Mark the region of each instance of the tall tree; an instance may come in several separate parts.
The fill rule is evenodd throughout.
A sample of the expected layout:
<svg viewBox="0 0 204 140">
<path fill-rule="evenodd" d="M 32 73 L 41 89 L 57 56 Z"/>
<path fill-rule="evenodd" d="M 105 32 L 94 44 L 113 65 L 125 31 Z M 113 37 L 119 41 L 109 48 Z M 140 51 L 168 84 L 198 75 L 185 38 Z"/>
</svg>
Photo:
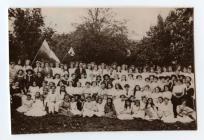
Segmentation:
<svg viewBox="0 0 204 140">
<path fill-rule="evenodd" d="M 106 62 L 108 63 L 112 61 L 120 61 L 121 63 L 126 59 L 123 59 L 125 55 L 125 50 L 128 46 L 127 29 L 124 21 L 118 21 L 114 19 L 114 13 L 110 10 L 112 9 L 102 8 L 96 8 L 92 9 L 88 9 L 87 14 L 83 19 L 82 23 L 76 25 L 76 31 L 70 34 L 70 37 L 73 38 L 71 43 L 70 46 L 73 46 L 74 50 L 76 50 L 78 56 L 80 56 L 80 59 L 84 61 L 91 61 Z M 73 41 L 73 40 L 77 40 L 78 41 Z M 117 59 L 120 58 L 122 59 Z"/>
<path fill-rule="evenodd" d="M 41 13 L 41 9 L 37 8 L 21 9 L 23 8 L 10 8 L 9 11 L 9 19 L 12 30 L 9 35 L 10 39 L 10 58 L 15 58 L 13 59 L 21 58 L 25 59 L 26 58 L 33 59 L 33 58 L 37 51 L 40 45 L 38 45 L 42 42 L 40 40 L 42 36 L 42 28 L 44 25 L 43 17 Z M 14 52 L 18 52 L 17 54 Z"/>
</svg>

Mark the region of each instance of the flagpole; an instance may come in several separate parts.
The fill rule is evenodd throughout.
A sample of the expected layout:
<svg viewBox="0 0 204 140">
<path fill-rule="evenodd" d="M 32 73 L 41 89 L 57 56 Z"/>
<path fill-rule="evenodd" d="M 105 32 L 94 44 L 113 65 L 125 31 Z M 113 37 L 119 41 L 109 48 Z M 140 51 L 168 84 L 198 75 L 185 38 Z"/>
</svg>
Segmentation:
<svg viewBox="0 0 204 140">
<path fill-rule="evenodd" d="M 63 63 L 63 61 L 66 57 L 68 53 L 68 51 L 63 58 L 62 61 Z"/>
<path fill-rule="evenodd" d="M 33 63 L 35 60 L 38 54 L 41 47 L 38 49 L 38 51 L 35 56 L 31 64 L 32 66 L 33 64 Z"/>
</svg>

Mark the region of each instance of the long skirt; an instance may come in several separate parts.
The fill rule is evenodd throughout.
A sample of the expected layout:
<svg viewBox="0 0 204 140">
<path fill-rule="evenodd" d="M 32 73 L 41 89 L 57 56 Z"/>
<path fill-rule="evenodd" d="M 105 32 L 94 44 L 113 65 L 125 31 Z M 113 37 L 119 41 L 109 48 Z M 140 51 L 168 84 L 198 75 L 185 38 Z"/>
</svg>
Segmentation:
<svg viewBox="0 0 204 140">
<path fill-rule="evenodd" d="M 68 110 L 68 109 L 60 107 L 59 110 L 59 114 L 62 115 L 66 116 L 70 116 L 70 117 L 74 115 Z"/>
<path fill-rule="evenodd" d="M 145 112 L 144 111 L 140 111 L 131 115 L 133 116 L 131 117 L 136 118 L 142 118 L 143 119 L 145 115 Z"/>
<path fill-rule="evenodd" d="M 30 111 L 30 107 L 26 106 L 27 105 L 23 105 L 19 107 L 16 109 L 16 110 L 21 113 L 24 113 L 28 111 L 29 109 Z"/>
<path fill-rule="evenodd" d="M 85 117 L 91 117 L 96 114 L 95 113 L 95 112 L 91 110 L 84 110 L 82 114 L 84 118 Z"/>
</svg>

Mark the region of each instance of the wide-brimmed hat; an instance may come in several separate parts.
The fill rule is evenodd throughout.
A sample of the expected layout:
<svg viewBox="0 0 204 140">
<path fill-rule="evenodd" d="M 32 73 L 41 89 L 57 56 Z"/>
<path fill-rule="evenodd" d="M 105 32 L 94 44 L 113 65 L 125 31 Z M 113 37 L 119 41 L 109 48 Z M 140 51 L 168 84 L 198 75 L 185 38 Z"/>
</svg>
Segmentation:
<svg viewBox="0 0 204 140">
<path fill-rule="evenodd" d="M 126 98 L 127 97 L 123 94 L 119 96 L 121 97 L 119 98 L 123 98 L 122 97 Z"/>
<path fill-rule="evenodd" d="M 27 74 L 30 70 L 31 73 L 33 73 L 35 72 L 31 69 L 27 69 L 26 72 Z"/>
</svg>

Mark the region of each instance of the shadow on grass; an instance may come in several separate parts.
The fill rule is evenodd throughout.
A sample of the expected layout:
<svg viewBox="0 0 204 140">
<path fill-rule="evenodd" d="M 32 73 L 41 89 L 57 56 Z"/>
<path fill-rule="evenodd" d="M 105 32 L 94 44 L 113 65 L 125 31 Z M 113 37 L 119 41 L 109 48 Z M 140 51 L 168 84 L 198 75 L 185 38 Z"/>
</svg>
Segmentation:
<svg viewBox="0 0 204 140">
<path fill-rule="evenodd" d="M 46 133 L 67 132 L 77 132 L 98 131 L 138 131 L 165 130 L 196 130 L 197 128 L 196 122 L 189 123 L 185 124 L 178 122 L 177 122 L 173 124 L 166 124 L 161 121 L 157 120 L 149 122 L 149 121 L 144 120 L 140 119 L 130 120 L 123 120 L 113 119 L 101 117 L 101 118 L 97 117 L 87 118 L 77 117 L 73 117 L 71 118 L 66 116 L 56 115 L 47 115 L 43 117 L 31 117 L 25 116 L 19 113 L 15 112 L 16 113 L 12 113 L 12 117 L 11 121 L 12 127 L 12 134 L 21 134 L 42 133 Z"/>
</svg>

